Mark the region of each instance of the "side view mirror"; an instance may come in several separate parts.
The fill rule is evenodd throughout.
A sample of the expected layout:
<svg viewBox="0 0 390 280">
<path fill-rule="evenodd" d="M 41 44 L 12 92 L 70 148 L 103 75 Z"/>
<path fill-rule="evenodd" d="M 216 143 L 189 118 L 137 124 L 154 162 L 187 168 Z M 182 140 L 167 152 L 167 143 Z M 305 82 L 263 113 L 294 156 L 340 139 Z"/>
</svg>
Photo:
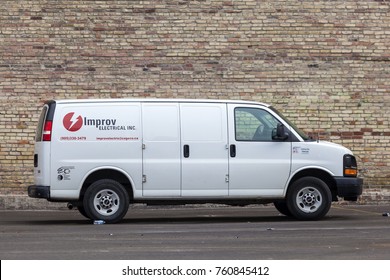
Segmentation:
<svg viewBox="0 0 390 280">
<path fill-rule="evenodd" d="M 285 126 L 283 124 L 279 123 L 277 124 L 277 128 L 273 129 L 272 134 L 272 139 L 275 140 L 283 141 L 287 140 L 289 136 L 288 132 L 285 131 Z"/>
</svg>

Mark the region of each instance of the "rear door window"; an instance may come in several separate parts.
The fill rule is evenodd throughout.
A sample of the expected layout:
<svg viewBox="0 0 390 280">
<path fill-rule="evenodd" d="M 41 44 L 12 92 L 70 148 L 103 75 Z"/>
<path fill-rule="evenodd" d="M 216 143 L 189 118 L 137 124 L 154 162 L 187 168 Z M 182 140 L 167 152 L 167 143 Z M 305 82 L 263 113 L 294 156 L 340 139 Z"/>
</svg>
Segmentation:
<svg viewBox="0 0 390 280">
<path fill-rule="evenodd" d="M 48 109 L 48 107 L 49 106 L 45 105 L 42 110 L 39 120 L 37 129 L 36 134 L 35 140 L 36 142 L 40 142 L 42 141 L 43 129 L 47 113 Z"/>
</svg>

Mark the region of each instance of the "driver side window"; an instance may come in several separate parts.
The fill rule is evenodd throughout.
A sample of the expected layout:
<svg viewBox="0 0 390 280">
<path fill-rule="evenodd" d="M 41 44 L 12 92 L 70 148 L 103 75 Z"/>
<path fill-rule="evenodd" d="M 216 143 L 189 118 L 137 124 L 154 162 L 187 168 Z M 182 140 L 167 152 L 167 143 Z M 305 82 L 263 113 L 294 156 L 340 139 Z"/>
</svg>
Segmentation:
<svg viewBox="0 0 390 280">
<path fill-rule="evenodd" d="M 235 135 L 236 141 L 272 141 L 272 132 L 276 129 L 278 122 L 271 114 L 264 110 L 255 108 L 235 108 Z"/>
</svg>

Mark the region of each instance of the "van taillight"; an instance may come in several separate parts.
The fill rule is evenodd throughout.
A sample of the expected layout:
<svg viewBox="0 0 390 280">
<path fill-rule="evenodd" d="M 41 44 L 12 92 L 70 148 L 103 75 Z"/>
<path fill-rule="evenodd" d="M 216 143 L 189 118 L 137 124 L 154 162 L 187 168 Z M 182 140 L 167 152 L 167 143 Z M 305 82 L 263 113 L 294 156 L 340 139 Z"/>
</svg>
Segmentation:
<svg viewBox="0 0 390 280">
<path fill-rule="evenodd" d="M 43 141 L 51 141 L 52 127 L 52 121 L 46 121 L 44 126 L 42 138 Z"/>
</svg>

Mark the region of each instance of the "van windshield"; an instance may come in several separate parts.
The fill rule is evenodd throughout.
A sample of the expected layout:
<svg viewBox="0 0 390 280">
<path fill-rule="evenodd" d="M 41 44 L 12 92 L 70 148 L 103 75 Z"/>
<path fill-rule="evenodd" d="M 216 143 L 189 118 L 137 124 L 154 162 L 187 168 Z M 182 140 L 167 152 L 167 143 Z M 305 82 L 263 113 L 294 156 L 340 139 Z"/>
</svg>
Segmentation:
<svg viewBox="0 0 390 280">
<path fill-rule="evenodd" d="M 276 113 L 278 115 L 291 127 L 297 132 L 304 141 L 311 140 L 311 138 L 307 135 L 300 129 L 294 124 L 288 120 L 285 116 L 276 109 L 275 108 L 271 106 L 270 109 Z"/>
</svg>

